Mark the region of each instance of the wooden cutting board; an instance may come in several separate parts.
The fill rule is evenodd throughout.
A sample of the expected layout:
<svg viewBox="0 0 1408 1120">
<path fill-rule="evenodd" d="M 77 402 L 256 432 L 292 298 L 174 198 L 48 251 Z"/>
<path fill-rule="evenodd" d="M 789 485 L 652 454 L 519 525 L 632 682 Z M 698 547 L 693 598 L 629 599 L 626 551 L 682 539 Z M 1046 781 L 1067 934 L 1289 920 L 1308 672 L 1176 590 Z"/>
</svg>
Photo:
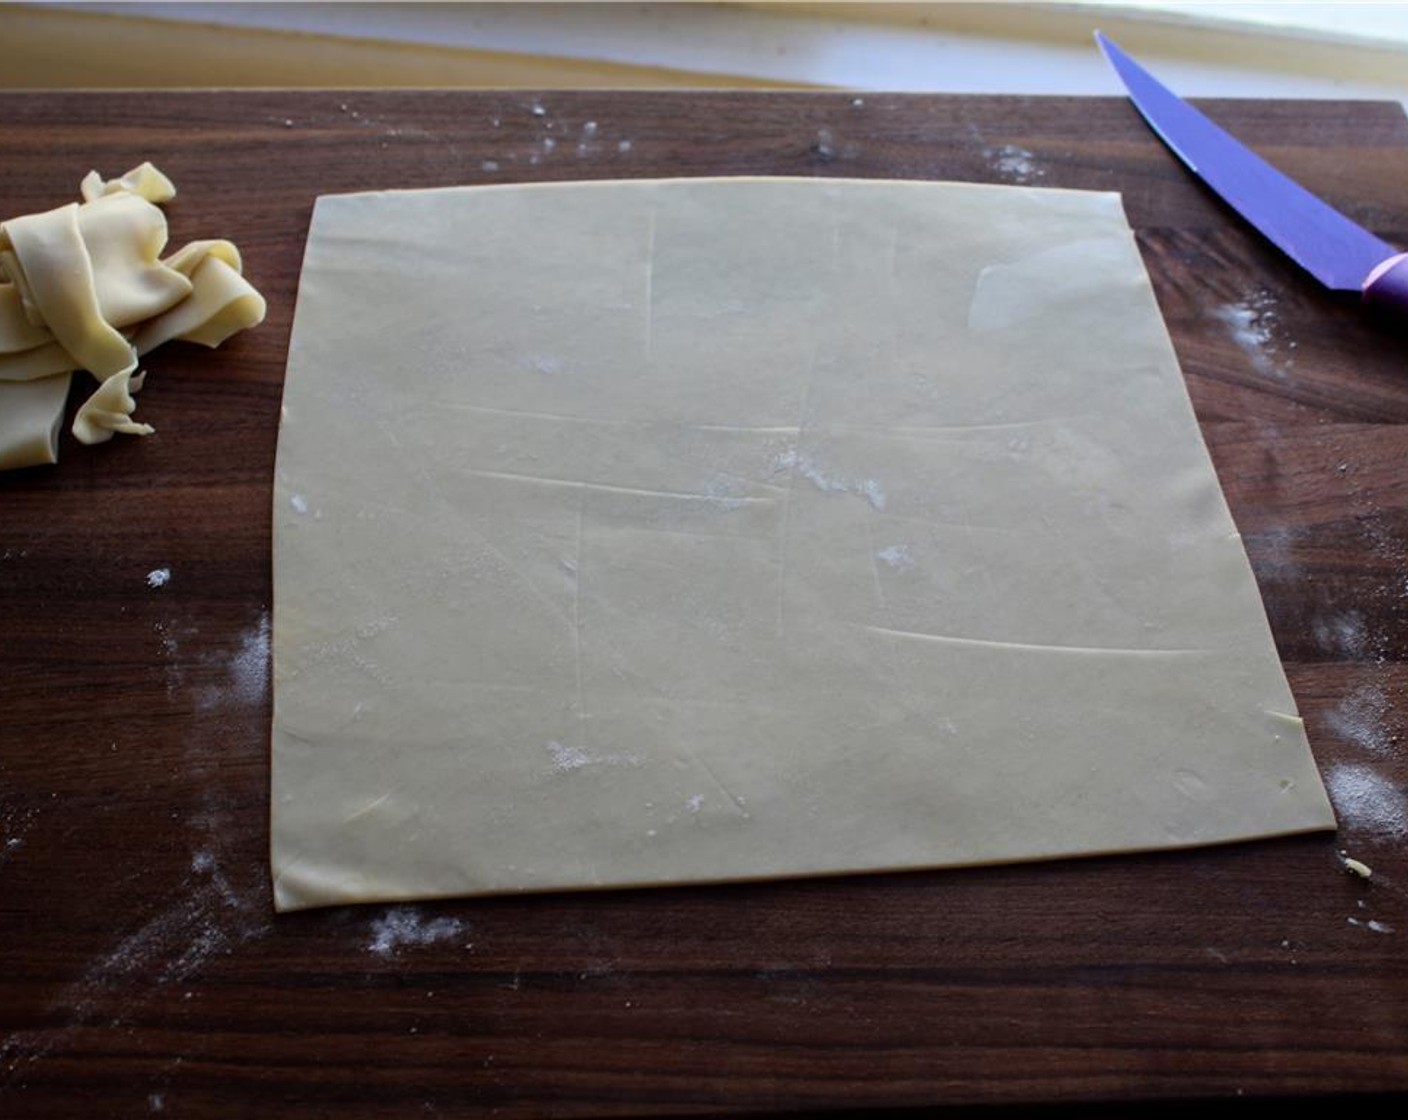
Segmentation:
<svg viewBox="0 0 1408 1120">
<path fill-rule="evenodd" d="M 174 345 L 152 355 L 139 413 L 159 434 L 88 449 L 66 440 L 59 466 L 0 476 L 0 1115 L 420 1115 L 585 1116 L 1408 1091 L 1408 339 L 1320 291 L 1186 175 L 1122 100 L 819 94 L 417 92 L 0 94 L 0 215 L 46 209 L 70 200 L 89 167 L 111 176 L 150 158 L 178 183 L 171 238 L 230 237 L 270 304 L 268 322 L 216 352 Z M 530 897 L 272 915 L 266 863 L 270 500 L 282 370 L 311 203 L 319 192 L 551 179 L 732 174 L 952 179 L 1122 191 L 1234 515 L 1245 537 L 1288 674 L 1343 819 L 1341 833 L 1196 851 L 987 869 L 725 887 Z M 1397 104 L 1208 102 L 1207 111 L 1295 177 L 1386 238 L 1408 245 L 1408 122 Z M 1375 869 L 1367 883 L 1344 872 L 1341 848 Z"/>
</svg>

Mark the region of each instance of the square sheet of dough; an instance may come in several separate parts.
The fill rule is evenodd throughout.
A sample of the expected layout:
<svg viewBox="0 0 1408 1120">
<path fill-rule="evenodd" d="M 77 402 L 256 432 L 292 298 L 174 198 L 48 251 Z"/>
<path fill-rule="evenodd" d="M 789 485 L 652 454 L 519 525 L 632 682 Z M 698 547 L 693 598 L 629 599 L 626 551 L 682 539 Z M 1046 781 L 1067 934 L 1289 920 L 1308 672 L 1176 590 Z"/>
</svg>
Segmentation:
<svg viewBox="0 0 1408 1120">
<path fill-rule="evenodd" d="M 904 869 L 1184 846 L 1334 827 L 1241 543 L 1222 497 L 1118 195 L 944 183 L 735 179 L 577 183 L 321 197 L 307 247 L 287 373 L 276 482 L 272 854 L 278 906 Z"/>
</svg>

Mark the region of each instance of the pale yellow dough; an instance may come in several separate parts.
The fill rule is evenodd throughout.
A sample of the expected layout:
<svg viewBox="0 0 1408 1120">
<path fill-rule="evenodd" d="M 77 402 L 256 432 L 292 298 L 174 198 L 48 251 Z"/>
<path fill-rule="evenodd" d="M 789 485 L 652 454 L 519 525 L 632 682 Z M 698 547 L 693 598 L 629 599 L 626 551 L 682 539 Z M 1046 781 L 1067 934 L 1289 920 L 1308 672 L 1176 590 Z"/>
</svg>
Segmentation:
<svg viewBox="0 0 1408 1120">
<path fill-rule="evenodd" d="M 153 430 L 149 425 L 134 422 L 130 418 L 135 406 L 133 394 L 139 391 L 144 380 L 144 373 L 134 376 L 127 370 L 106 379 L 99 388 L 79 409 L 74 422 L 74 434 L 84 444 L 95 444 L 108 441 L 116 433 L 143 435 L 151 434 Z"/>
<path fill-rule="evenodd" d="M 114 432 L 149 435 L 152 427 L 128 420 L 133 404 L 126 390 L 140 354 L 176 337 L 216 347 L 233 333 L 261 322 L 266 309 L 262 297 L 240 274 L 240 254 L 228 241 L 194 241 L 162 261 L 167 235 L 166 219 L 157 205 L 174 197 L 175 187 L 158 169 L 146 163 L 109 182 L 91 171 L 81 183 L 82 204 L 72 203 L 44 213 L 17 217 L 0 224 L 0 469 L 54 462 L 70 371 L 86 368 L 103 383 L 75 418 L 73 432 L 85 444 L 110 439 Z M 20 383 L 60 376 L 66 391 L 26 389 Z"/>
<path fill-rule="evenodd" d="M 276 474 L 272 862 L 278 908 L 468 894 L 662 884 L 962 865 L 1198 845 L 1333 827 L 1334 820 L 1118 196 L 959 184 L 747 179 L 565 184 L 322 197 L 314 211 L 290 352 Z"/>
<path fill-rule="evenodd" d="M 11 383 L 0 382 L 0 471 L 30 466 L 51 464 L 57 461 L 59 431 L 71 380 L 71 374 L 63 373 L 52 376 Z"/>
</svg>

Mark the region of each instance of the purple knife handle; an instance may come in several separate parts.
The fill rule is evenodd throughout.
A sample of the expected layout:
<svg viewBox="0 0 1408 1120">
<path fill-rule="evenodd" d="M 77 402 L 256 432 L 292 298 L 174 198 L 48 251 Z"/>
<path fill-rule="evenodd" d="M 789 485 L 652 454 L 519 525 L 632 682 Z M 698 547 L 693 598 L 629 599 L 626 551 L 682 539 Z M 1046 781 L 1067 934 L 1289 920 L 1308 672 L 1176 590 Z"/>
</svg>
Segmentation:
<svg viewBox="0 0 1408 1120">
<path fill-rule="evenodd" d="M 1363 286 L 1363 297 L 1368 304 L 1382 310 L 1408 317 L 1408 253 L 1401 253 L 1380 263 L 1370 274 Z"/>
</svg>

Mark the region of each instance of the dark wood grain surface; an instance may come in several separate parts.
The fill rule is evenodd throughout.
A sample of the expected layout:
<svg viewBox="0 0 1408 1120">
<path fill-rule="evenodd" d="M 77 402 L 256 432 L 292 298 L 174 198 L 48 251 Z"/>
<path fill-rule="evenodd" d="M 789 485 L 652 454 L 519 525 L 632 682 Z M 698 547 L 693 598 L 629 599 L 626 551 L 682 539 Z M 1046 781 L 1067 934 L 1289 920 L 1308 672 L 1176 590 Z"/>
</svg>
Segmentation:
<svg viewBox="0 0 1408 1120">
<path fill-rule="evenodd" d="M 1408 339 L 1325 294 L 1238 222 L 1168 156 L 1124 101 L 819 94 L 234 93 L 0 95 L 0 214 L 8 216 L 68 202 L 89 167 L 110 175 L 151 158 L 181 189 L 169 212 L 173 242 L 218 235 L 236 240 L 271 309 L 266 324 L 215 352 L 175 345 L 154 354 L 139 413 L 159 434 L 85 449 L 66 437 L 59 466 L 0 476 L 0 1116 L 619 1115 L 1408 1091 Z M 736 173 L 976 180 L 1122 191 L 1321 765 L 1338 797 L 1341 833 L 1199 851 L 977 870 L 711 888 L 546 896 L 272 915 L 266 860 L 270 494 L 282 371 L 311 203 L 319 192 L 527 180 Z M 1408 244 L 1408 122 L 1392 104 L 1208 102 L 1209 111 L 1286 170 L 1388 239 Z M 1344 873 L 1340 848 L 1375 868 L 1368 883 Z"/>
</svg>

